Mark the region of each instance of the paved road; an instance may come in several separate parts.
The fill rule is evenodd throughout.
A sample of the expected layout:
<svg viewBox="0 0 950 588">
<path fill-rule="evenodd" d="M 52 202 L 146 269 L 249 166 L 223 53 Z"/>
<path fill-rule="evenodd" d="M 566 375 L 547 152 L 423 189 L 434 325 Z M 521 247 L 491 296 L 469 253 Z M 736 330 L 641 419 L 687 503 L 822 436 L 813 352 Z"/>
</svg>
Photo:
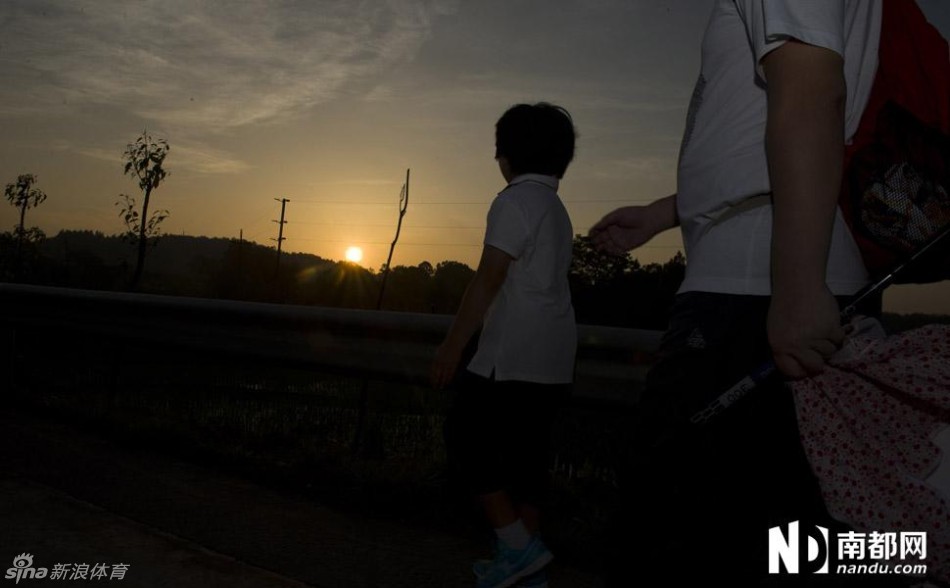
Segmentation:
<svg viewBox="0 0 950 588">
<path fill-rule="evenodd" d="M 377 588 L 465 587 L 474 585 L 469 566 L 483 548 L 470 538 L 418 524 L 374 518 L 363 514 L 330 509 L 316 502 L 139 448 L 120 446 L 115 442 L 13 410 L 3 408 L 0 419 L 0 588 L 15 583 L 2 577 L 17 555 L 25 552 L 33 557 L 32 567 L 53 570 L 56 564 L 87 564 L 91 571 L 100 563 L 111 576 L 117 564 L 129 564 L 124 579 L 101 578 L 87 583 L 123 587 L 228 588 L 263 587 Z M 592 574 L 554 564 L 551 583 L 556 588 L 595 587 L 601 584 Z M 21 579 L 17 587 L 86 585 L 85 581 L 68 579 L 62 580 Z"/>
</svg>

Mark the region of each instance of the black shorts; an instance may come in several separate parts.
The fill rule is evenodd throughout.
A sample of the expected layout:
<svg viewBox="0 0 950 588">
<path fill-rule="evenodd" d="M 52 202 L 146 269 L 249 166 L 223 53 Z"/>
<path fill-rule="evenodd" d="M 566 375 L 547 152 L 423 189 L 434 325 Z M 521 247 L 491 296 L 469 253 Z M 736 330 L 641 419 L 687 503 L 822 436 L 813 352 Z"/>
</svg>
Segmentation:
<svg viewBox="0 0 950 588">
<path fill-rule="evenodd" d="M 445 424 L 444 432 L 450 469 L 466 491 L 478 495 L 504 490 L 517 502 L 540 504 L 550 491 L 550 470 L 552 459 L 552 440 L 553 424 L 571 389 L 569 384 L 557 385 L 515 381 L 496 381 L 465 371 L 459 378 L 459 385 Z"/>
<path fill-rule="evenodd" d="M 770 298 L 764 297 L 691 292 L 677 296 L 671 323 L 646 383 L 635 427 L 640 437 L 640 459 L 636 459 L 623 484 L 628 506 L 636 515 L 624 519 L 618 538 L 632 537 L 634 546 L 627 545 L 625 562 L 678 570 L 675 576 L 687 582 L 720 579 L 744 586 L 852 586 L 850 578 L 818 575 L 768 575 L 768 530 L 794 521 L 842 531 L 844 526 L 831 519 L 825 508 L 818 483 L 811 470 L 800 441 L 796 411 L 791 391 L 779 376 L 766 381 L 706 425 L 688 426 L 689 417 L 772 356 L 765 327 Z M 890 578 L 856 577 L 861 586 L 891 585 Z"/>
</svg>

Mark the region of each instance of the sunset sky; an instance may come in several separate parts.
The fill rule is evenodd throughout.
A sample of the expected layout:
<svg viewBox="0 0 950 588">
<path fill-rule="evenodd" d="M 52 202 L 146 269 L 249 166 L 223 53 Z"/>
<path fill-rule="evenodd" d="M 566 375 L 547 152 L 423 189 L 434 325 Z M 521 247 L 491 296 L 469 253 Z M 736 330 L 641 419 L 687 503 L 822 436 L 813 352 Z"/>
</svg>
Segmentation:
<svg viewBox="0 0 950 588">
<path fill-rule="evenodd" d="M 675 192 L 675 163 L 688 100 L 698 71 L 699 43 L 712 0 L 15 0 L 0 3 L 0 183 L 5 185 L 23 173 L 34 173 L 49 199 L 26 218 L 51 236 L 63 229 L 92 229 L 111 234 L 124 230 L 115 203 L 122 192 L 136 196 L 137 184 L 122 174 L 122 152 L 143 128 L 172 145 L 165 167 L 171 174 L 155 194 L 153 206 L 171 211 L 162 228 L 166 233 L 234 237 L 273 245 L 282 198 L 288 198 L 284 248 L 340 260 L 350 245 L 363 248 L 363 265 L 377 270 L 385 260 L 398 215 L 398 198 L 407 168 L 411 168 L 410 203 L 393 263 L 406 266 L 449 259 L 476 264 L 488 205 L 504 184 L 493 158 L 493 124 L 513 103 L 545 100 L 561 104 L 573 114 L 580 135 L 577 156 L 560 188 L 577 232 L 583 233 L 606 212 L 626 203 L 641 203 Z M 889 310 L 950 313 L 950 287 L 944 286 L 891 288 L 886 299 Z M 635 254 L 642 261 L 666 261 L 682 246 L 677 231 L 669 231 Z M 919 0 L 921 6 L 946 37 L 950 34 L 950 1 Z M 5 203 L 0 208 L 0 231 L 16 225 L 18 211 Z"/>
</svg>

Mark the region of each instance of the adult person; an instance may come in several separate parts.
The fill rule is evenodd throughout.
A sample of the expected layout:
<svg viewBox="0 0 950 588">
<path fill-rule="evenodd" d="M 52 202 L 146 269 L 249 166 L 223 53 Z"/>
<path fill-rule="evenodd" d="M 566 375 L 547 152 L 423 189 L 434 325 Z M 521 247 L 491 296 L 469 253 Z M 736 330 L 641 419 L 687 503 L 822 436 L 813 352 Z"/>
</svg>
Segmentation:
<svg viewBox="0 0 950 588">
<path fill-rule="evenodd" d="M 742 580 L 741 585 L 767 585 L 774 581 L 844 583 L 835 576 L 768 576 L 767 530 L 794 521 L 831 525 L 799 442 L 793 398 L 781 381 L 773 381 L 715 421 L 655 447 L 658 436 L 673 423 L 680 423 L 770 356 L 787 379 L 819 374 L 845 337 L 838 306 L 868 281 L 861 256 L 837 208 L 845 140 L 855 132 L 874 79 L 881 19 L 881 0 L 716 0 L 703 40 L 701 72 L 690 105 L 678 164 L 677 193 L 644 206 L 623 207 L 608 214 L 590 230 L 595 246 L 618 255 L 640 246 L 665 229 L 681 226 L 687 259 L 686 275 L 674 303 L 670 326 L 647 381 L 640 424 L 648 459 L 640 459 L 631 484 L 634 515 L 623 532 L 635 537 L 629 555 L 652 566 L 676 566 L 672 574 L 680 578 Z M 624 581 L 625 570 L 615 567 L 611 585 Z"/>
</svg>

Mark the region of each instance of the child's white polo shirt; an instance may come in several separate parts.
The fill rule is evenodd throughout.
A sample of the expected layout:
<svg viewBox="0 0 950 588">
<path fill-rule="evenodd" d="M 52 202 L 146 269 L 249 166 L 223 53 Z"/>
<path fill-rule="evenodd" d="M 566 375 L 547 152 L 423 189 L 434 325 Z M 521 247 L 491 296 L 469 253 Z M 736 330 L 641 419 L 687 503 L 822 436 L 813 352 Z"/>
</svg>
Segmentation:
<svg viewBox="0 0 950 588">
<path fill-rule="evenodd" d="M 535 174 L 526 174 L 514 178 L 492 203 L 488 216 L 484 244 L 502 250 L 513 258 L 503 284 L 486 314 L 476 354 L 468 366 L 468 370 L 487 378 L 494 374 L 495 380 L 514 380 L 551 384 L 572 383 L 577 336 L 568 280 L 572 254 L 573 230 L 569 216 L 557 193 L 559 182 L 555 177 Z"/>
</svg>

